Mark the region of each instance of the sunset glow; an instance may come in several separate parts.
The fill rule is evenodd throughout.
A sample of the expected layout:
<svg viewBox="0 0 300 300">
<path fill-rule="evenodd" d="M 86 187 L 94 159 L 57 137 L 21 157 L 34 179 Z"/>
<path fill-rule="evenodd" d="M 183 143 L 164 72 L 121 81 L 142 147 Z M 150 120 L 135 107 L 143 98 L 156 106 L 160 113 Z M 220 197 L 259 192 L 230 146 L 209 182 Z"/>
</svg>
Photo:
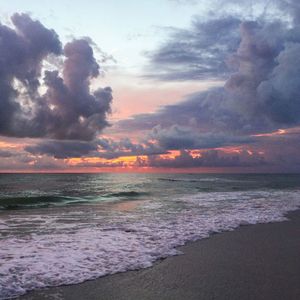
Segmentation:
<svg viewBox="0 0 300 300">
<path fill-rule="evenodd" d="M 113 4 L 100 2 L 94 5 L 110 18 L 96 18 L 94 10 L 77 3 L 70 15 L 59 9 L 61 4 L 56 0 L 48 7 L 29 0 L 30 14 L 26 13 L 27 5 L 17 0 L 12 0 L 2 6 L 1 38 L 4 42 L 0 44 L 1 62 L 0 87 L 2 91 L 0 98 L 0 171 L 5 172 L 222 172 L 247 172 L 252 169 L 261 172 L 298 172 L 300 167 L 298 151 L 300 145 L 299 64 L 294 62 L 299 58 L 300 40 L 290 38 L 299 28 L 297 19 L 291 11 L 282 7 L 280 1 L 268 6 L 256 5 L 251 16 L 246 14 L 243 3 L 236 5 L 234 15 L 230 4 L 224 6 L 221 14 L 210 15 L 216 4 L 167 0 L 144 4 L 132 0 L 149 17 L 138 19 L 126 5 L 121 4 L 125 23 L 120 26 L 118 11 Z M 158 19 L 156 7 L 159 3 L 163 17 Z M 84 9 L 89 18 L 80 14 Z"/>
</svg>

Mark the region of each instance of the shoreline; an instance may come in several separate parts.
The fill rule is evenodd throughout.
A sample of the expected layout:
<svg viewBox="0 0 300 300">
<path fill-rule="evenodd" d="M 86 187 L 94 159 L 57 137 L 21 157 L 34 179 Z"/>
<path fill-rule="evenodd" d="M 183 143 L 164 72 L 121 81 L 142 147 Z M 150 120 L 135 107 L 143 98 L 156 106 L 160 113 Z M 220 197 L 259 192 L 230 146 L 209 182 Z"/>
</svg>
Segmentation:
<svg viewBox="0 0 300 300">
<path fill-rule="evenodd" d="M 76 299 L 80 300 L 107 299 L 126 300 L 153 299 L 187 299 L 191 300 L 208 299 L 255 299 L 274 300 L 287 299 L 292 300 L 300 299 L 300 260 L 299 256 L 300 250 L 300 209 L 286 214 L 288 221 L 241 226 L 232 231 L 213 234 L 208 238 L 189 243 L 176 249 L 183 251 L 183 255 L 174 256 L 155 262 L 153 266 L 149 268 L 110 275 L 75 285 L 62 286 L 32 291 L 17 298 L 21 300 L 54 299 Z"/>
</svg>

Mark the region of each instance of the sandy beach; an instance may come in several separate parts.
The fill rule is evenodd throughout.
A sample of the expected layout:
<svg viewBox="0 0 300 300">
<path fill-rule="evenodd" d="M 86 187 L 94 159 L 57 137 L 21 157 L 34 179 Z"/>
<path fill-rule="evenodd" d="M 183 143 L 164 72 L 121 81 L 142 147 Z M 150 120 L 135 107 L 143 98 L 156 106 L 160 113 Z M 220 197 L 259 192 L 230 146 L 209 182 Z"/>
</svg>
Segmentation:
<svg viewBox="0 0 300 300">
<path fill-rule="evenodd" d="M 23 300 L 52 299 L 75 299 L 84 300 L 89 299 L 144 300 L 161 299 L 167 300 L 186 299 L 192 300 L 207 299 L 232 299 L 296 300 L 300 299 L 300 260 L 299 256 L 300 246 L 300 210 L 287 215 L 289 220 L 283 222 L 243 226 L 233 231 L 216 234 L 207 239 L 191 243 L 179 248 L 185 255 L 170 257 L 157 263 L 151 268 L 108 276 L 95 280 L 76 285 L 53 288 L 31 292 L 19 298 Z"/>
</svg>

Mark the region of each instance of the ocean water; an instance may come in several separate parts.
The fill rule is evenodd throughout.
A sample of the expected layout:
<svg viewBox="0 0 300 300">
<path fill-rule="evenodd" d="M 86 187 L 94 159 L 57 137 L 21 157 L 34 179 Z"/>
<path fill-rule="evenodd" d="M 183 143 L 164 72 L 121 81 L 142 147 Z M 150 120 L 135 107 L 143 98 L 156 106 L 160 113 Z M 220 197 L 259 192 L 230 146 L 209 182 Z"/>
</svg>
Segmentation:
<svg viewBox="0 0 300 300">
<path fill-rule="evenodd" d="M 287 212 L 298 209 L 300 205 L 300 175 L 245 175 L 163 174 L 1 174 L 0 178 L 0 299 L 12 298 L 38 288 L 78 283 L 110 274 L 149 267 L 157 260 L 168 256 L 181 254 L 176 247 L 192 241 L 208 237 L 213 233 L 232 230 L 241 225 L 250 224 L 283 221 Z"/>
</svg>

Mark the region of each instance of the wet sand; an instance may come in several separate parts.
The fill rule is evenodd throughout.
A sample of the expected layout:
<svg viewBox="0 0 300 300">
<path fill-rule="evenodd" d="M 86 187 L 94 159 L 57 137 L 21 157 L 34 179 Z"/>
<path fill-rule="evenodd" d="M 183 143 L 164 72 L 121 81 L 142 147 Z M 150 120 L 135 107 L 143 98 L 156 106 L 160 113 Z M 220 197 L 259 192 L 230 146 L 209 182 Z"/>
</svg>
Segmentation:
<svg viewBox="0 0 300 300">
<path fill-rule="evenodd" d="M 274 223 L 243 226 L 231 232 L 216 234 L 209 238 L 188 244 L 179 248 L 185 255 L 170 257 L 157 263 L 151 268 L 108 276 L 81 284 L 47 289 L 32 292 L 19 298 L 37 300 L 47 299 L 90 300 L 172 300 L 207 300 L 211 299 L 242 300 L 246 299 L 253 300 L 300 300 L 300 211 L 288 214 L 289 221 Z"/>
</svg>

